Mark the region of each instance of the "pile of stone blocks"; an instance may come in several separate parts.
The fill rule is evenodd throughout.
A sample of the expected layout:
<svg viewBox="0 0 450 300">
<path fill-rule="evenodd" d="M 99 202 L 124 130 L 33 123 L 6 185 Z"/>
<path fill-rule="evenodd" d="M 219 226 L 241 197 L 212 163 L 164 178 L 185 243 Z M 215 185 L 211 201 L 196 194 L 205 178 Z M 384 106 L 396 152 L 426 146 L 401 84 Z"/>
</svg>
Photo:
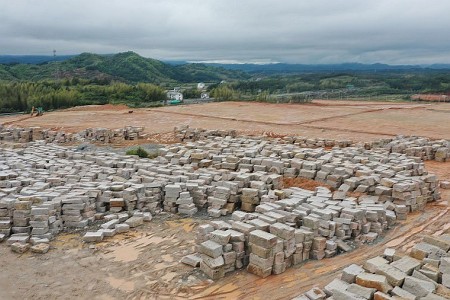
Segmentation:
<svg viewBox="0 0 450 300">
<path fill-rule="evenodd" d="M 191 196 L 189 191 L 185 191 L 180 193 L 176 203 L 178 205 L 177 210 L 178 208 L 178 213 L 185 215 L 193 216 L 198 210 L 194 203 L 193 199 Z"/>
<path fill-rule="evenodd" d="M 85 210 L 89 205 L 89 198 L 85 196 L 81 195 L 68 195 L 69 197 L 61 199 L 62 209 L 62 219 L 65 227 L 82 228 L 89 224 L 89 219 L 83 218 L 83 214 Z"/>
<path fill-rule="evenodd" d="M 340 199 L 336 199 L 332 192 L 326 188 L 321 187 L 313 191 L 304 190 L 299 188 L 291 188 L 278 191 L 255 207 L 254 212 L 234 211 L 231 221 L 213 221 L 210 226 L 201 226 L 197 235 L 197 243 L 202 244 L 214 240 L 207 228 L 215 228 L 220 230 L 223 235 L 230 233 L 232 241 L 237 232 L 244 236 L 243 243 L 236 245 L 235 249 L 240 249 L 236 266 L 246 266 L 248 271 L 262 277 L 266 277 L 272 274 L 280 274 L 290 267 L 309 259 L 322 259 L 334 256 L 341 252 L 349 251 L 359 244 L 373 242 L 385 231 L 396 223 L 396 207 L 392 202 L 388 205 L 378 204 L 376 200 L 369 196 L 362 196 L 359 200 L 345 195 Z M 212 274 L 212 270 L 207 270 L 206 274 Z M 225 272 L 218 272 L 214 277 L 218 276 Z"/>
<path fill-rule="evenodd" d="M 277 235 L 260 230 L 254 230 L 249 233 L 248 248 L 249 246 L 249 263 L 247 267 L 247 271 L 264 278 L 272 274 L 279 274 L 285 271 L 287 266 L 285 258 L 284 243 L 279 236 L 283 236 L 286 241 L 286 245 L 288 248 L 290 244 L 289 240 L 295 239 L 294 234 L 294 228 L 288 226 L 280 223 L 275 223 L 269 226 L 270 232 L 277 233 Z M 292 256 L 292 251 L 286 251 Z"/>
<path fill-rule="evenodd" d="M 209 239 L 199 244 L 198 248 L 200 256 L 200 269 L 211 278 L 216 279 L 223 277 L 226 273 L 235 270 L 236 253 L 233 248 L 231 243 L 230 245 L 231 233 L 223 230 L 213 230 L 212 226 L 209 228 L 204 228 L 208 233 Z"/>
<path fill-rule="evenodd" d="M 183 189 L 182 189 L 181 185 L 174 184 L 172 185 L 166 185 L 165 188 L 165 195 L 163 205 L 164 203 L 164 211 L 175 213 L 178 211 L 178 206 L 177 202 Z"/>
<path fill-rule="evenodd" d="M 160 148 L 158 157 L 154 159 L 143 159 L 104 151 L 86 152 L 42 141 L 25 144 L 21 147 L 9 148 L 0 147 L 0 229 L 7 234 L 16 233 L 28 234 L 59 231 L 63 227 L 82 228 L 110 214 L 139 211 L 155 213 L 162 209 L 172 213 L 181 212 L 191 215 L 200 209 L 207 209 L 210 216 L 217 217 L 233 213 L 237 208 L 246 212 L 248 220 L 237 220 L 243 224 L 237 232 L 248 234 L 248 225 L 270 233 L 270 227 L 264 224 L 282 223 L 297 229 L 312 232 L 314 237 L 326 238 L 327 242 L 308 240 L 286 250 L 285 261 L 295 254 L 297 262 L 307 251 L 308 257 L 323 258 L 347 248 L 344 243 L 328 241 L 335 238 L 345 240 L 350 238 L 358 242 L 371 242 L 397 218 L 404 219 L 408 212 L 422 209 L 427 202 L 439 199 L 439 189 L 437 177 L 426 172 L 422 161 L 397 153 L 390 153 L 384 149 L 369 150 L 359 147 L 334 148 L 330 150 L 305 148 L 279 139 L 255 138 L 211 135 L 195 141 Z M 330 184 L 337 191 L 321 190 L 311 192 L 292 189 L 282 191 L 283 177 L 304 177 Z M 35 207 L 49 207 L 48 228 L 42 223 L 33 223 L 36 227 L 30 225 L 31 209 Z M 353 199 L 345 194 L 354 191 L 364 193 L 364 197 Z M 24 201 L 32 201 L 24 210 L 14 207 Z M 249 258 L 248 254 L 242 261 L 246 267 Z"/>
<path fill-rule="evenodd" d="M 187 125 L 179 126 L 174 128 L 175 137 L 181 142 L 196 141 L 204 138 L 214 136 L 225 137 L 227 136 L 234 137 L 238 136 L 236 130 L 210 130 L 199 128 L 191 128 Z"/>
<path fill-rule="evenodd" d="M 321 289 L 317 287 L 295 298 L 296 300 L 305 299 L 404 299 L 448 299 L 450 295 L 450 234 L 444 234 L 439 236 L 425 236 L 422 242 L 414 245 L 408 256 L 390 248 L 385 249 L 384 254 L 367 260 L 363 265 L 351 265 L 343 269 L 341 276 L 337 278 Z M 312 292 L 323 298 L 311 298 Z"/>
<path fill-rule="evenodd" d="M 116 236 L 114 235 L 127 232 L 131 229 L 142 225 L 144 222 L 148 222 L 152 220 L 152 216 L 150 212 L 141 212 L 135 211 L 131 217 L 131 213 L 124 212 L 112 214 L 108 214 L 104 219 L 104 223 L 100 225 L 100 228 L 96 231 L 87 231 L 83 237 L 83 241 L 88 243 L 91 242 L 101 242 L 104 238 Z"/>
<path fill-rule="evenodd" d="M 98 142 L 107 143 L 115 143 L 120 142 L 124 140 L 133 140 L 142 139 L 146 137 L 146 136 L 143 132 L 145 128 L 143 127 L 127 126 L 121 129 L 96 128 L 89 128 L 76 134 L 84 141 Z"/>
<path fill-rule="evenodd" d="M 336 147 L 343 148 L 353 146 L 356 144 L 350 140 L 338 140 L 318 138 L 310 138 L 295 136 L 288 136 L 283 138 L 284 141 L 294 144 L 300 147 L 307 148 L 331 148 Z"/>
<path fill-rule="evenodd" d="M 0 129 L 0 141 L 5 141 L 23 143 L 42 140 L 51 143 L 53 142 L 61 144 L 75 142 L 85 142 L 108 143 L 117 143 L 126 140 L 132 140 L 143 139 L 147 136 L 144 132 L 144 127 L 139 127 L 129 126 L 119 129 L 95 128 L 89 128 L 77 133 L 67 133 L 63 131 L 57 131 L 39 127 L 27 127 L 23 128 L 14 126 L 3 126 Z"/>
<path fill-rule="evenodd" d="M 261 200 L 260 197 L 259 190 L 255 188 L 244 188 L 242 191 L 241 201 L 242 201 L 241 205 L 241 209 L 244 211 L 249 212 L 253 212 L 255 211 L 255 207 L 259 204 Z"/>
<path fill-rule="evenodd" d="M 212 217 L 219 217 L 223 215 L 226 215 L 228 211 L 225 207 L 230 199 L 231 194 L 231 190 L 230 189 L 226 187 L 218 186 L 215 190 L 213 196 L 209 196 L 207 200 L 208 204 L 208 215 Z"/>
<path fill-rule="evenodd" d="M 381 139 L 364 144 L 366 149 L 384 148 L 385 149 L 392 153 L 402 153 L 412 157 L 416 157 L 422 160 L 435 160 L 440 162 L 444 162 L 450 160 L 450 141 L 444 139 L 440 140 L 432 140 L 428 138 L 413 136 L 398 136 L 392 139 Z"/>
</svg>

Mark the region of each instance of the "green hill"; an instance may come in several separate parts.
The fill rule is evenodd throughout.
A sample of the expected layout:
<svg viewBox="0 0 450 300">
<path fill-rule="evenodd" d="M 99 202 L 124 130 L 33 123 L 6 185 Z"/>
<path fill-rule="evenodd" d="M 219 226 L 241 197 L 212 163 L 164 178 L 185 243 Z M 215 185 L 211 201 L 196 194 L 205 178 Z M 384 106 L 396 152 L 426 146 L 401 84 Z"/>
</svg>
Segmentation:
<svg viewBox="0 0 450 300">
<path fill-rule="evenodd" d="M 249 78 L 249 75 L 241 71 L 229 70 L 222 68 L 209 66 L 198 64 L 189 64 L 174 66 L 164 63 L 158 60 L 143 57 L 131 51 L 112 55 L 100 55 L 89 53 L 84 53 L 61 62 L 48 62 L 36 65 L 28 64 L 22 64 L 0 65 L 0 80 L 9 81 L 13 80 L 22 81 L 35 81 L 51 79 L 81 78 L 84 79 L 108 79 L 130 83 L 144 82 L 157 84 L 164 83 L 212 81 L 243 79 Z"/>
</svg>

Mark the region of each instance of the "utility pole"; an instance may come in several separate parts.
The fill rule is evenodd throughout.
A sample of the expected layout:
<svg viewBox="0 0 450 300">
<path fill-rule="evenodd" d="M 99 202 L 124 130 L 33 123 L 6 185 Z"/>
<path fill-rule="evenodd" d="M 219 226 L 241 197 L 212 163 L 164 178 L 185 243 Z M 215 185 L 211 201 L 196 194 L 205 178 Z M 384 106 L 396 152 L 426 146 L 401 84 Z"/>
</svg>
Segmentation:
<svg viewBox="0 0 450 300">
<path fill-rule="evenodd" d="M 56 57 L 56 51 L 54 48 L 53 53 L 54 62 L 56 67 L 55 76 L 55 80 L 58 80 L 59 78 L 59 68 L 57 64 Z"/>
</svg>

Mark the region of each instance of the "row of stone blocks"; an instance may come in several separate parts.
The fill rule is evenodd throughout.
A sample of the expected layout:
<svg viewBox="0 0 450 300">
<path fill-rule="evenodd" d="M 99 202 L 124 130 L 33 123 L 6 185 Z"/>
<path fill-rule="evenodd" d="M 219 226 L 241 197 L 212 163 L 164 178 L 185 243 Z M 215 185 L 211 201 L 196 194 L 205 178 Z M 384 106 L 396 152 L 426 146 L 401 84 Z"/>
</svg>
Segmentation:
<svg viewBox="0 0 450 300">
<path fill-rule="evenodd" d="M 367 149 L 386 149 L 392 153 L 396 153 L 407 154 L 408 156 L 421 158 L 423 160 L 434 160 L 444 162 L 450 159 L 450 141 L 444 139 L 438 140 L 433 140 L 428 138 L 412 136 L 397 136 L 394 138 L 387 138 L 361 143 L 354 142 L 351 140 L 338 140 L 318 138 L 310 138 L 295 136 L 287 136 L 279 140 L 280 143 L 294 144 L 300 147 L 307 148 L 328 148 L 337 147 L 342 148 L 358 146 Z M 176 137 L 181 141 L 195 141 L 207 138 L 211 136 L 223 136 L 228 135 L 236 137 L 236 131 L 207 130 L 200 128 L 191 128 L 188 126 L 178 126 L 174 130 Z"/>
<path fill-rule="evenodd" d="M 95 128 L 89 128 L 77 133 L 67 133 L 63 131 L 58 131 L 36 127 L 31 127 L 25 128 L 13 126 L 0 126 L 0 141 L 6 141 L 24 143 L 35 141 L 44 140 L 48 142 L 55 142 L 61 144 L 75 142 L 88 142 L 111 143 L 117 143 L 126 140 L 134 140 L 146 138 L 143 127 L 137 127 L 129 126 L 119 129 Z"/>
<path fill-rule="evenodd" d="M 394 249 L 387 248 L 382 256 L 378 256 L 368 260 L 362 265 L 352 264 L 344 269 L 340 277 L 335 279 L 323 288 L 316 287 L 294 298 L 293 300 L 330 299 L 339 300 L 365 300 L 422 299 L 442 300 L 450 298 L 450 234 L 444 234 L 439 236 L 425 236 L 422 242 L 415 244 L 408 255 L 398 252 Z"/>
<path fill-rule="evenodd" d="M 427 138 L 411 136 L 409 137 L 400 136 L 390 139 L 383 139 L 362 143 L 356 143 L 350 140 L 339 140 L 315 138 L 307 138 L 295 136 L 287 136 L 282 139 L 278 139 L 278 143 L 293 144 L 299 147 L 308 148 L 313 148 L 336 147 L 343 148 L 356 146 L 367 149 L 386 149 L 392 153 L 401 153 L 413 157 L 417 157 L 423 160 L 433 160 L 444 162 L 450 159 L 450 142 L 447 140 L 432 140 Z M 38 127 L 23 128 L 17 127 L 8 127 L 0 125 L 0 140 L 21 142 L 24 143 L 32 141 L 43 140 L 60 143 L 91 141 L 91 142 L 114 143 L 120 142 L 124 140 L 132 140 L 145 138 L 144 128 L 129 126 L 121 129 L 89 128 L 75 134 L 45 129 Z M 208 130 L 200 128 L 191 128 L 187 125 L 174 128 L 175 137 L 182 142 L 196 141 L 208 139 L 212 137 L 225 137 L 234 138 L 238 136 L 236 130 Z"/>
<path fill-rule="evenodd" d="M 175 136 L 180 142 L 195 141 L 209 137 L 214 136 L 225 137 L 229 136 L 234 137 L 238 136 L 236 130 L 210 130 L 199 128 L 192 128 L 187 125 L 179 126 L 174 128 L 174 132 Z"/>
</svg>

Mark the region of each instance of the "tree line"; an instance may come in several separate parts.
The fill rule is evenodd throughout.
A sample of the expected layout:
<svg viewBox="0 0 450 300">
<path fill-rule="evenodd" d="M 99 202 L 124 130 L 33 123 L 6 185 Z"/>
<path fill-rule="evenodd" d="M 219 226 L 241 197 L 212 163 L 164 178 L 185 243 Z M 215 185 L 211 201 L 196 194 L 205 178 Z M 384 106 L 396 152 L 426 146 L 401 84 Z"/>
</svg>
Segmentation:
<svg viewBox="0 0 450 300">
<path fill-rule="evenodd" d="M 108 83 L 104 85 L 94 83 L 88 80 L 77 79 L 75 80 L 28 82 L 0 82 L 0 113 L 17 112 L 25 112 L 30 111 L 32 107 L 41 107 L 45 110 L 49 110 L 84 105 L 94 104 L 123 103 L 133 106 L 139 105 L 143 106 L 148 105 L 153 105 L 166 98 L 166 93 L 164 89 L 158 86 L 147 83 L 139 83 L 134 85 L 117 82 Z"/>
</svg>

